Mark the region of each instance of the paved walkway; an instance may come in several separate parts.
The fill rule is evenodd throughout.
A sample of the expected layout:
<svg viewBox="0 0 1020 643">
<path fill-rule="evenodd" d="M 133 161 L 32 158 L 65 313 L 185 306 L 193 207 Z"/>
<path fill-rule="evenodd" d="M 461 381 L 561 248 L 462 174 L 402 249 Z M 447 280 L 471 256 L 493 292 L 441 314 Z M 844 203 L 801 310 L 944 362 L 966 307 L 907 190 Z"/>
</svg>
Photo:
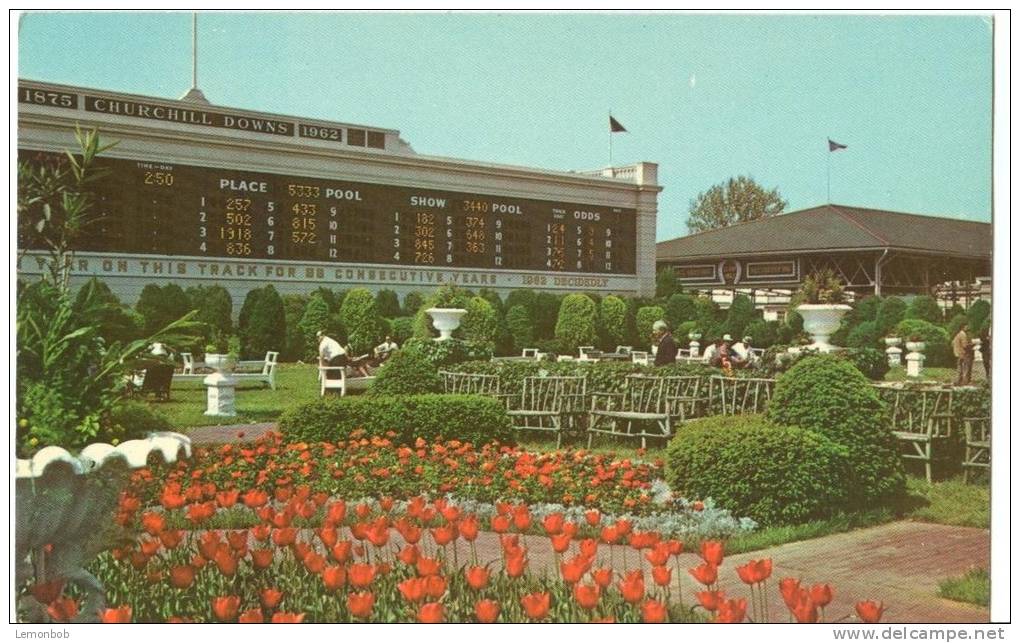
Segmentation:
<svg viewBox="0 0 1020 643">
<path fill-rule="evenodd" d="M 739 580 L 734 568 L 752 559 L 771 558 L 775 567 L 766 592 L 771 601 L 772 621 L 786 621 L 788 612 L 777 589 L 778 580 L 785 577 L 799 577 L 805 585 L 824 582 L 834 587 L 834 599 L 825 612 L 825 621 L 855 620 L 854 604 L 860 600 L 878 600 L 886 604 L 884 622 L 989 622 L 989 611 L 985 608 L 942 599 L 937 596 L 939 580 L 960 575 L 973 567 L 990 568 L 990 538 L 988 530 L 905 521 L 901 521 L 727 557 L 720 572 L 720 587 L 732 596 L 749 596 L 748 587 Z M 188 432 L 195 444 L 251 441 L 275 428 L 275 423 L 198 427 Z M 524 539 L 532 571 L 559 575 L 548 538 L 528 535 Z M 598 565 L 608 565 L 612 559 L 616 570 L 637 569 L 640 561 L 647 574 L 647 586 L 652 587 L 649 565 L 628 548 L 601 545 Z M 482 563 L 502 559 L 498 535 L 483 531 L 476 542 L 476 550 Z M 701 589 L 685 571 L 701 562 L 695 553 L 685 553 L 681 558 L 683 596 L 686 603 L 692 603 L 694 589 Z M 470 557 L 468 545 L 461 540 L 457 558 L 463 563 Z M 575 543 L 567 556 L 577 553 Z"/>
</svg>

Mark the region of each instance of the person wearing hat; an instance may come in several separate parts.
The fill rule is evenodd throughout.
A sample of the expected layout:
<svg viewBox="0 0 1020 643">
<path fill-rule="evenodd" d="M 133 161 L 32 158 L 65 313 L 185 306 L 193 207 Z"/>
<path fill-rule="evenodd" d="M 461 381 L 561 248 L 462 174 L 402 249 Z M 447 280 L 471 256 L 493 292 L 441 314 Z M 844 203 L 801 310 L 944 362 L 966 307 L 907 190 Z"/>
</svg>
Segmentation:
<svg viewBox="0 0 1020 643">
<path fill-rule="evenodd" d="M 732 370 L 734 355 L 732 346 L 733 342 L 732 336 L 729 334 L 724 334 L 720 341 L 717 356 L 718 354 L 719 365 L 726 371 Z"/>
<path fill-rule="evenodd" d="M 733 365 L 737 367 L 747 368 L 752 366 L 755 360 L 755 356 L 752 350 L 751 344 L 752 338 L 746 335 L 740 342 L 735 343 L 732 347 L 731 352 Z"/>
<path fill-rule="evenodd" d="M 658 348 L 655 356 L 654 365 L 659 366 L 674 364 L 676 360 L 678 349 L 668 326 L 664 320 L 658 320 L 653 325 L 653 333 L 658 340 Z"/>
</svg>

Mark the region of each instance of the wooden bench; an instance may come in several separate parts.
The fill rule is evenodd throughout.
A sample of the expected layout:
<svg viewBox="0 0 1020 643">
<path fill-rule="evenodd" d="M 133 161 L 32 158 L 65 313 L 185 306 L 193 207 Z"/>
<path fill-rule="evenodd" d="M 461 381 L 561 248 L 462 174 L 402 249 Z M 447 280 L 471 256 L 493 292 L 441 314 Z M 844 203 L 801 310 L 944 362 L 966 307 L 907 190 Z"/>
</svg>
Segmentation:
<svg viewBox="0 0 1020 643">
<path fill-rule="evenodd" d="M 873 384 L 881 397 L 891 404 L 891 426 L 893 434 L 902 445 L 901 457 L 907 460 L 918 460 L 924 463 L 927 482 L 932 482 L 932 465 L 934 445 L 937 441 L 951 438 L 955 420 L 953 414 L 954 392 L 952 387 L 930 386 L 919 388 L 885 384 Z"/>
<path fill-rule="evenodd" d="M 467 394 L 488 395 L 500 398 L 500 377 L 496 375 L 489 375 L 440 371 L 439 374 L 443 381 L 444 392 L 450 394 Z"/>
<path fill-rule="evenodd" d="M 524 377 L 522 392 L 516 404 L 514 400 L 517 396 L 506 396 L 507 411 L 515 430 L 550 432 L 556 433 L 557 449 L 561 446 L 563 429 L 571 425 L 579 414 L 583 413 L 587 378 L 578 376 L 556 376 L 554 377 Z"/>
<path fill-rule="evenodd" d="M 964 471 L 964 482 L 967 483 L 969 473 L 972 468 L 990 470 L 990 450 L 991 426 L 989 417 L 982 417 L 978 418 L 963 418 L 965 437 L 965 456 L 962 464 Z"/>
<path fill-rule="evenodd" d="M 647 446 L 647 437 L 670 439 L 674 423 L 685 419 L 687 406 L 692 400 L 690 389 L 699 378 L 695 376 L 682 376 L 660 377 L 641 375 L 632 375 L 627 377 L 626 390 L 619 392 L 601 392 L 592 394 L 588 426 L 588 448 L 591 448 L 595 434 L 604 434 L 622 437 L 640 437 L 642 448 Z"/>
<path fill-rule="evenodd" d="M 709 413 L 723 415 L 755 414 L 764 412 L 774 393 L 776 380 L 768 378 L 742 378 L 714 375 L 710 377 L 708 397 Z"/>
</svg>

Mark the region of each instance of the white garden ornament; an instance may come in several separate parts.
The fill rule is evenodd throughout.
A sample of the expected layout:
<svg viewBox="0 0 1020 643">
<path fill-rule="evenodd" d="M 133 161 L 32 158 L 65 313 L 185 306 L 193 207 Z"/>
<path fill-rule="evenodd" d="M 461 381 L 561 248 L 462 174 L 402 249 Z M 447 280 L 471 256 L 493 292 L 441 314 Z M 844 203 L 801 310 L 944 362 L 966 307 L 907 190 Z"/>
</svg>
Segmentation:
<svg viewBox="0 0 1020 643">
<path fill-rule="evenodd" d="M 207 409 L 204 414 L 209 416 L 226 417 L 231 417 L 236 415 L 235 403 L 236 381 L 231 375 L 237 361 L 233 355 L 212 353 L 206 355 L 205 364 L 216 371 L 203 379 L 203 384 L 207 386 Z"/>
<path fill-rule="evenodd" d="M 451 339 L 453 331 L 457 329 L 460 325 L 462 317 L 467 313 L 467 309 L 447 308 L 431 308 L 424 311 L 432 317 L 434 328 L 440 332 L 440 337 L 435 341 L 443 341 Z"/>
<path fill-rule="evenodd" d="M 811 335 L 813 341 L 811 345 L 804 347 L 805 350 L 813 350 L 823 353 L 828 353 L 838 349 L 829 342 L 829 337 L 839 329 L 842 318 L 851 310 L 850 306 L 843 304 L 803 304 L 797 307 L 797 312 L 802 316 L 804 331 Z"/>
</svg>

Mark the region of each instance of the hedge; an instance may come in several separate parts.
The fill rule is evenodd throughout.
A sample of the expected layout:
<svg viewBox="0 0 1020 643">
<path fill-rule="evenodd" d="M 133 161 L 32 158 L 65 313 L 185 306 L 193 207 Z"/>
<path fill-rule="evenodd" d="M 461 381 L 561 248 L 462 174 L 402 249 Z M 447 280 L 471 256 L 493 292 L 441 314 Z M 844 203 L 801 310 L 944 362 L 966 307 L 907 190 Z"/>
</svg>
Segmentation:
<svg viewBox="0 0 1020 643">
<path fill-rule="evenodd" d="M 905 341 L 909 341 L 913 337 L 919 337 L 926 345 L 923 353 L 925 357 L 924 365 L 930 367 L 951 367 L 955 365 L 955 360 L 951 347 L 949 334 L 945 329 L 929 322 L 918 319 L 905 319 L 896 326 L 896 334 Z"/>
<path fill-rule="evenodd" d="M 523 305 L 518 304 L 509 308 L 506 314 L 506 323 L 508 330 L 513 340 L 513 349 L 516 354 L 520 354 L 522 349 L 530 347 L 533 340 L 533 326 L 531 318 L 527 308 Z"/>
<path fill-rule="evenodd" d="M 644 344 L 650 344 L 654 324 L 658 321 L 665 321 L 666 314 L 664 309 L 659 306 L 646 306 L 638 309 L 636 316 L 636 328 L 638 337 L 642 340 Z"/>
<path fill-rule="evenodd" d="M 847 449 L 820 434 L 798 428 L 770 424 L 758 415 L 718 416 L 689 421 L 680 428 L 667 449 L 666 478 L 673 490 L 686 497 L 711 498 L 720 506 L 738 515 L 751 517 L 764 526 L 799 523 L 833 514 L 845 508 L 847 499 Z"/>
<path fill-rule="evenodd" d="M 509 418 L 502 403 L 496 399 L 484 396 L 464 395 L 427 394 L 406 396 L 367 396 L 326 398 L 296 407 L 283 414 L 278 427 L 287 442 L 333 442 L 346 439 L 357 429 L 364 430 L 367 436 L 388 436 L 391 432 L 396 434 L 392 438 L 397 444 L 412 444 L 418 437 L 430 442 L 436 441 L 459 440 L 477 445 L 490 442 L 513 443 L 513 434 Z"/>
<path fill-rule="evenodd" d="M 849 449 L 850 469 L 848 474 L 849 504 L 854 510 L 865 509 L 897 499 L 904 491 L 905 481 L 897 442 L 888 424 L 887 408 L 866 378 L 848 361 L 833 355 L 818 355 L 802 359 L 778 378 L 774 395 L 768 409 L 768 418 L 776 423 L 816 431 Z"/>
</svg>

